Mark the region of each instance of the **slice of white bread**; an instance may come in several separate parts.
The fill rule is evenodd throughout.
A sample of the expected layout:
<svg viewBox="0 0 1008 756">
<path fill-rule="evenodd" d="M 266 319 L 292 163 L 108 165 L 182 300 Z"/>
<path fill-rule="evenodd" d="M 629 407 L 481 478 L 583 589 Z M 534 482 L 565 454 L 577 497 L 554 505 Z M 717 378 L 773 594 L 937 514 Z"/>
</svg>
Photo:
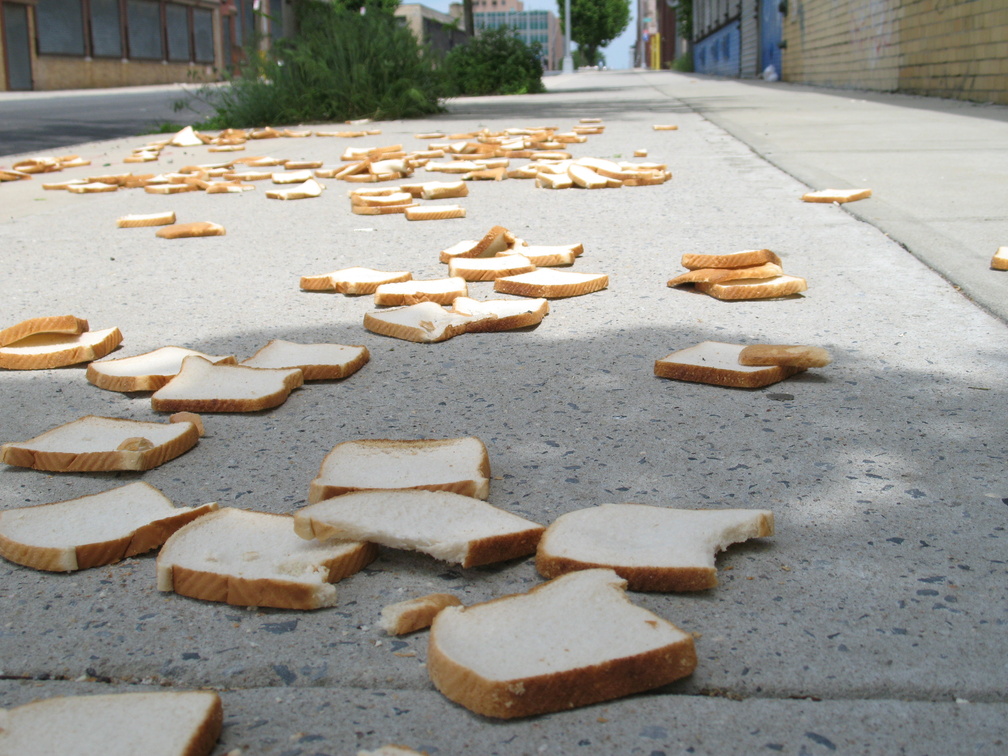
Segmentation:
<svg viewBox="0 0 1008 756">
<path fill-rule="evenodd" d="M 744 279 L 762 279 L 771 278 L 783 275 L 783 269 L 775 263 L 765 263 L 758 266 L 734 269 L 730 268 L 706 268 L 694 269 L 674 277 L 667 282 L 668 287 L 673 287 L 689 283 L 704 282 L 708 283 Z"/>
<path fill-rule="evenodd" d="M 51 755 L 152 756 L 209 756 L 222 730 L 223 712 L 219 695 L 212 691 L 152 692 L 54 697 L 7 709 L 0 709 L 0 753 L 12 756 Z"/>
<path fill-rule="evenodd" d="M 346 378 L 356 372 L 368 362 L 370 357 L 369 350 L 364 346 L 321 343 L 313 344 L 301 344 L 283 340 L 275 339 L 269 342 L 250 358 L 241 362 L 242 366 L 257 368 L 282 369 L 296 368 L 301 370 L 304 381 L 317 380 L 338 380 Z"/>
<path fill-rule="evenodd" d="M 574 572 L 541 585 L 527 592 L 463 608 L 448 607 L 437 614 L 430 631 L 427 666 L 432 683 L 448 698 L 477 713 L 490 717 L 513 718 L 563 711 L 652 689 L 691 674 L 697 663 L 693 637 L 648 610 L 635 606 L 625 597 L 624 582 L 612 570 L 596 569 Z"/>
<path fill-rule="evenodd" d="M 503 252 L 496 253 L 499 257 L 517 252 L 528 259 L 535 267 L 555 267 L 572 265 L 578 256 L 583 253 L 583 244 L 578 243 L 569 245 L 539 246 L 522 246 Z"/>
<path fill-rule="evenodd" d="M 602 567 L 612 569 L 627 582 L 630 590 L 645 591 L 690 591 L 711 588 L 717 584 L 715 554 L 733 544 L 753 538 L 771 536 L 774 531 L 773 514 L 766 510 L 685 510 L 635 504 L 604 504 L 563 514 L 549 526 L 537 549 L 536 568 L 547 580 L 573 571 Z"/>
<path fill-rule="evenodd" d="M 786 366 L 746 366 L 739 364 L 739 355 L 745 346 L 711 341 L 706 341 L 692 347 L 674 352 L 655 362 L 654 373 L 657 377 L 738 388 L 756 388 L 770 385 L 799 372 L 801 368 Z"/>
<path fill-rule="evenodd" d="M 801 345 L 779 345 L 757 344 L 746 346 L 739 354 L 739 364 L 749 366 L 787 365 L 803 369 L 828 366 L 832 360 L 828 351 L 820 347 Z"/>
<path fill-rule="evenodd" d="M 356 295 L 373 294 L 381 284 L 412 280 L 412 274 L 407 271 L 384 272 L 369 268 L 361 267 L 353 267 L 335 271 L 327 274 L 301 277 L 300 282 L 300 289 L 308 291 L 332 291 L 349 295 Z"/>
<path fill-rule="evenodd" d="M 446 439 L 412 439 L 406 440 L 368 439 L 340 442 L 328 453 L 321 464 L 317 477 L 310 484 L 308 502 L 313 503 L 359 490 L 392 489 L 416 489 L 453 492 L 465 496 L 486 499 L 489 494 L 490 461 L 486 447 L 480 439 L 472 436 Z"/>
<path fill-rule="evenodd" d="M 196 418 L 172 417 L 168 423 L 146 422 L 104 417 L 86 416 L 57 427 L 27 441 L 7 443 L 0 447 L 0 461 L 10 465 L 57 472 L 87 472 L 121 470 L 141 471 L 154 468 L 184 453 L 196 445 L 201 434 L 201 425 Z"/>
<path fill-rule="evenodd" d="M 122 392 L 157 391 L 181 371 L 183 359 L 189 356 L 197 356 L 216 364 L 236 364 L 236 357 L 227 355 L 210 355 L 190 349 L 172 346 L 167 346 L 136 356 L 90 363 L 86 372 L 86 379 L 99 388 Z"/>
<path fill-rule="evenodd" d="M 434 220 L 466 218 L 466 209 L 458 205 L 439 204 L 426 206 L 416 205 L 406 208 L 404 213 L 407 220 L 411 221 Z"/>
<path fill-rule="evenodd" d="M 380 306 L 407 306 L 424 302 L 434 302 L 440 305 L 450 305 L 456 298 L 467 296 L 468 292 L 466 281 L 463 277 L 453 276 L 454 277 L 428 280 L 413 280 L 379 285 L 374 295 L 374 304 Z"/>
<path fill-rule="evenodd" d="M 196 520 L 180 529 L 166 541 L 157 558 L 157 586 L 159 591 L 170 591 L 194 598 L 243 606 L 255 606 L 288 609 L 314 609 L 336 604 L 336 588 L 331 584 L 359 571 L 378 555 L 374 544 L 351 541 L 309 542 L 295 535 L 292 516 L 224 508 Z"/>
<path fill-rule="evenodd" d="M 452 312 L 471 319 L 466 328 L 466 333 L 503 331 L 533 326 L 541 322 L 549 311 L 549 302 L 544 298 L 532 299 L 507 300 L 503 299 L 480 301 L 465 297 L 457 297 L 452 304 Z"/>
<path fill-rule="evenodd" d="M 357 491 L 321 501 L 299 510 L 294 517 L 294 529 L 302 538 L 363 540 L 393 548 L 420 551 L 441 560 L 458 564 L 466 568 L 514 559 L 534 553 L 544 528 L 536 523 L 495 507 L 479 499 L 442 490 L 406 490 Z"/>
<path fill-rule="evenodd" d="M 93 361 L 109 354 L 119 346 L 123 337 L 119 329 L 114 327 L 97 331 L 86 331 L 76 334 L 41 332 L 22 338 L 6 346 L 0 347 L 0 368 L 15 370 L 33 370 L 57 368 Z"/>
<path fill-rule="evenodd" d="M 207 221 L 202 221 L 162 226 L 154 235 L 160 238 L 171 239 L 222 236 L 226 235 L 226 230 L 222 225 Z"/>
<path fill-rule="evenodd" d="M 1008 246 L 1001 246 L 995 253 L 992 258 L 990 266 L 992 269 L 999 270 L 1008 270 Z"/>
<path fill-rule="evenodd" d="M 285 401 L 293 389 L 303 385 L 303 373 L 298 369 L 277 369 L 255 368 L 238 365 L 219 365 L 197 356 L 184 357 L 179 373 L 151 396 L 151 408 L 160 412 L 251 412 L 277 407 Z"/>
<path fill-rule="evenodd" d="M 504 227 L 499 225 L 491 228 L 480 240 L 473 242 L 461 242 L 447 249 L 441 251 L 439 258 L 442 263 L 449 263 L 452 259 L 461 258 L 472 258 L 491 257 L 511 249 L 515 246 L 516 240 L 513 234 Z"/>
<path fill-rule="evenodd" d="M 23 339 L 37 334 L 48 333 L 70 335 L 77 335 L 89 331 L 88 321 L 71 315 L 63 316 L 45 316 L 27 319 L 7 328 L 0 330 L 0 347 L 15 343 Z"/>
<path fill-rule="evenodd" d="M 494 291 L 528 297 L 542 297 L 547 299 L 572 297 L 600 291 L 608 286 L 608 276 L 604 274 L 592 274 L 539 269 L 529 273 L 498 278 L 494 282 Z"/>
<path fill-rule="evenodd" d="M 520 254 L 512 254 L 485 258 L 470 258 L 456 257 L 448 263 L 450 276 L 458 276 L 468 281 L 491 281 L 503 276 L 513 276 L 534 271 L 537 267 L 531 263 L 529 259 Z"/>
<path fill-rule="evenodd" d="M 395 744 L 387 744 L 373 750 L 359 750 L 356 756 L 427 756 L 427 751 L 418 751 L 406 746 Z"/>
<path fill-rule="evenodd" d="M 737 300 L 768 299 L 794 295 L 807 290 L 807 284 L 804 278 L 788 275 L 779 275 L 771 278 L 759 279 L 745 279 L 729 280 L 712 283 L 699 282 L 695 284 L 697 290 L 721 300 Z"/>
<path fill-rule="evenodd" d="M 378 334 L 420 343 L 436 343 L 466 332 L 470 319 L 447 310 L 435 302 L 428 301 L 396 309 L 365 313 L 363 323 L 365 329 Z"/>
<path fill-rule="evenodd" d="M 821 203 L 844 203 L 868 198 L 872 196 L 872 190 L 865 188 L 858 188 L 854 189 L 826 189 L 807 193 L 803 195 L 801 199 L 806 202 Z"/>
<path fill-rule="evenodd" d="M 131 228 L 167 225 L 176 223 L 177 218 L 174 211 L 165 211 L 165 212 L 146 214 L 133 214 L 120 217 L 117 221 L 117 227 L 122 228 Z"/>
<path fill-rule="evenodd" d="M 266 190 L 265 195 L 269 199 L 290 200 L 320 197 L 325 188 L 313 178 L 312 177 L 300 184 L 295 184 L 286 189 Z"/>
<path fill-rule="evenodd" d="M 390 635 L 404 635 L 429 627 L 437 613 L 448 606 L 460 606 L 461 602 L 454 594 L 440 593 L 435 593 L 385 606 L 381 612 L 379 624 L 382 629 Z"/>
<path fill-rule="evenodd" d="M 54 503 L 0 511 L 0 556 L 17 564 L 44 571 L 74 571 L 113 563 L 161 546 L 170 535 L 188 522 L 217 508 L 216 502 L 197 507 L 177 507 L 158 490 L 144 482 L 136 482 L 97 494 Z"/>
<path fill-rule="evenodd" d="M 774 263 L 782 266 L 782 261 L 775 253 L 768 249 L 754 249 L 725 254 L 704 254 L 686 253 L 682 256 L 681 264 L 688 269 L 693 270 L 707 268 L 738 268 L 758 266 L 767 263 Z"/>
</svg>

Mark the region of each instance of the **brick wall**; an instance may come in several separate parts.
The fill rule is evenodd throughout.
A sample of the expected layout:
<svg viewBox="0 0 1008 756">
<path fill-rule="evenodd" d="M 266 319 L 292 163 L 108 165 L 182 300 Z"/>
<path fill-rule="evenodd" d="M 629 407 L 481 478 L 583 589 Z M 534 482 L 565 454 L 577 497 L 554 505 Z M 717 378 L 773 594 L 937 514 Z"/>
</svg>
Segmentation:
<svg viewBox="0 0 1008 756">
<path fill-rule="evenodd" d="M 790 0 L 784 26 L 783 76 L 786 80 L 823 85 L 885 91 L 896 91 L 1008 104 L 1008 0 Z"/>
</svg>

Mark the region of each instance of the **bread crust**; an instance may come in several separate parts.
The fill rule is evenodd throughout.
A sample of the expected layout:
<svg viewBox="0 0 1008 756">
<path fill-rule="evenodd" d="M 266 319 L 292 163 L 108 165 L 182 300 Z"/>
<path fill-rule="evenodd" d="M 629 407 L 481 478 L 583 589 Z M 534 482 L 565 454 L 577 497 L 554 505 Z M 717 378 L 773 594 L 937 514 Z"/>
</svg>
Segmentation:
<svg viewBox="0 0 1008 756">
<path fill-rule="evenodd" d="M 781 345 L 757 344 L 746 346 L 738 355 L 739 364 L 747 366 L 762 366 L 785 365 L 803 369 L 828 366 L 832 361 L 828 352 L 821 347 L 801 345 Z"/>
<path fill-rule="evenodd" d="M 34 370 L 58 368 L 96 360 L 107 355 L 116 349 L 122 341 L 122 334 L 117 327 L 98 331 L 86 331 L 79 334 L 67 334 L 65 343 L 53 343 L 51 351 L 44 352 L 22 353 L 15 350 L 28 345 L 24 341 L 34 338 L 42 337 L 46 334 L 37 333 L 4 347 L 0 347 L 0 368 L 15 370 Z"/>
<path fill-rule="evenodd" d="M 58 333 L 72 335 L 80 334 L 89 330 L 88 321 L 71 315 L 45 316 L 28 319 L 9 327 L 0 330 L 0 347 L 7 346 L 27 337 L 39 333 Z"/>
<path fill-rule="evenodd" d="M 102 371 L 103 362 L 90 362 L 86 370 L 86 379 L 95 386 L 101 389 L 125 393 L 134 392 L 157 391 L 169 382 L 176 374 L 119 375 L 112 375 Z M 238 362 L 233 355 L 227 355 L 211 361 L 216 365 L 234 365 Z M 206 358 L 212 356 L 196 353 Z"/>
<path fill-rule="evenodd" d="M 682 256 L 681 264 L 688 269 L 693 270 L 707 268 L 736 268 L 751 267 L 771 263 L 782 265 L 781 259 L 769 249 L 754 249 L 726 255 L 717 255 L 686 253 Z"/>
<path fill-rule="evenodd" d="M 210 222 L 193 222 L 191 223 L 175 224 L 161 227 L 155 234 L 158 238 L 171 239 L 199 237 L 218 236 L 222 236 L 226 234 L 224 227 L 218 224 Z"/>
<path fill-rule="evenodd" d="M 608 276 L 603 274 L 594 275 L 567 273 L 554 273 L 555 276 L 566 275 L 571 277 L 570 282 L 547 280 L 540 281 L 536 278 L 537 271 L 516 276 L 496 278 L 494 282 L 494 291 L 521 296 L 551 299 L 573 297 L 600 291 L 608 286 Z"/>
<path fill-rule="evenodd" d="M 437 614 L 443 609 L 449 606 L 460 606 L 461 602 L 455 595 L 446 593 L 435 593 L 383 607 L 381 614 L 381 626 L 389 635 L 404 635 L 429 627 Z"/>
<path fill-rule="evenodd" d="M 691 365 L 669 361 L 665 358 L 655 362 L 654 373 L 657 377 L 736 388 L 760 388 L 783 380 L 800 371 L 799 368 L 784 366 L 769 366 L 763 371 L 745 373 L 717 367 Z"/>
<path fill-rule="evenodd" d="M 699 282 L 695 284 L 697 290 L 721 300 L 744 300 L 777 298 L 797 294 L 806 290 L 807 286 L 805 279 L 799 277 L 787 275 L 780 275 L 773 278 L 754 280 L 731 280 L 714 283 Z"/>
<path fill-rule="evenodd" d="M 673 278 L 667 282 L 668 287 L 673 287 L 689 283 L 696 283 L 700 282 L 711 283 L 741 279 L 755 279 L 772 278 L 783 274 L 783 270 L 777 263 L 765 263 L 757 266 L 731 269 L 727 268 L 706 268 L 694 269 Z"/>
<path fill-rule="evenodd" d="M 271 393 L 252 397 L 225 397 L 221 396 L 202 398 L 182 396 L 157 395 L 171 389 L 171 382 L 150 397 L 152 409 L 159 412 L 254 412 L 272 408 L 283 404 L 294 389 L 303 385 L 304 379 L 302 371 L 298 369 L 282 370 L 226 365 L 217 367 L 231 370 L 268 371 L 274 373 L 279 380 L 279 384 Z M 184 380 L 186 376 L 186 364 L 193 360 L 208 362 L 199 357 L 186 357 L 183 361 L 183 368 L 173 380 Z"/>
<path fill-rule="evenodd" d="M 807 193 L 802 196 L 802 200 L 806 202 L 819 203 L 844 203 L 868 198 L 872 196 L 872 190 L 866 188 L 862 189 L 848 189 L 844 190 L 836 189 L 826 189 Z"/>
</svg>

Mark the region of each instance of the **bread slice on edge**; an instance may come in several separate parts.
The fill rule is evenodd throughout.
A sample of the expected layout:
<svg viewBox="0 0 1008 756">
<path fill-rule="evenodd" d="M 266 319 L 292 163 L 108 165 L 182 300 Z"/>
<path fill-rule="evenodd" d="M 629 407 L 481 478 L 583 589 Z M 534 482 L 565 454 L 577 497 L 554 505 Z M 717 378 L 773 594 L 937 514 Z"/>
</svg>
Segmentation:
<svg viewBox="0 0 1008 756">
<path fill-rule="evenodd" d="M 692 636 L 656 615 L 631 603 L 625 596 L 625 582 L 609 569 L 594 569 L 575 572 L 538 586 L 527 593 L 509 596 L 463 608 L 447 607 L 436 616 L 430 632 L 427 665 L 431 680 L 442 694 L 476 713 L 495 718 L 514 718 L 566 710 L 653 689 L 693 673 L 697 660 Z"/>
<path fill-rule="evenodd" d="M 0 368 L 15 370 L 34 370 L 64 367 L 100 359 L 115 350 L 120 345 L 123 336 L 117 327 L 95 331 L 86 331 L 75 335 L 49 332 L 37 333 L 0 348 Z"/>
<path fill-rule="evenodd" d="M 734 269 L 724 268 L 706 268 L 694 269 L 674 277 L 667 282 L 668 287 L 673 287 L 689 283 L 714 283 L 725 281 L 744 279 L 765 279 L 783 275 L 783 269 L 775 263 L 765 263 L 758 266 Z"/>
<path fill-rule="evenodd" d="M 573 265 L 577 257 L 583 253 L 583 244 L 578 243 L 569 245 L 537 246 L 525 246 L 517 247 L 512 250 L 497 253 L 497 257 L 517 253 L 525 257 L 536 267 L 560 267 Z"/>
<path fill-rule="evenodd" d="M 57 427 L 27 441 L 7 443 L 0 446 L 0 461 L 10 465 L 55 472 L 91 472 L 121 470 L 144 471 L 158 466 L 184 453 L 196 445 L 202 432 L 202 424 L 197 416 L 187 417 L 172 417 L 168 423 L 146 422 L 94 416 L 87 416 Z"/>
<path fill-rule="evenodd" d="M 310 484 L 308 501 L 312 503 L 360 490 L 416 489 L 453 492 L 464 496 L 486 499 L 489 494 L 490 461 L 486 447 L 480 439 L 471 436 L 446 439 L 414 439 L 406 440 L 368 439 L 347 441 L 337 444 L 324 458 L 317 476 Z"/>
<path fill-rule="evenodd" d="M 685 510 L 635 504 L 603 504 L 597 507 L 578 510 L 562 515 L 548 527 L 537 548 L 536 568 L 547 580 L 573 571 L 603 567 L 612 569 L 627 582 L 631 591 L 688 591 L 708 589 L 717 585 L 715 554 L 733 544 L 753 538 L 771 536 L 774 531 L 773 514 L 766 510 Z"/>
<path fill-rule="evenodd" d="M 219 365 L 199 357 L 184 357 L 179 373 L 151 396 L 152 409 L 161 412 L 251 412 L 277 407 L 285 401 L 293 389 L 303 385 L 303 373 L 298 369 L 277 369 L 255 368 L 238 365 Z"/>
<path fill-rule="evenodd" d="M 801 199 L 806 202 L 819 203 L 844 203 L 868 198 L 872 196 L 872 190 L 867 188 L 858 188 L 854 189 L 826 189 L 807 193 L 803 195 Z"/>
<path fill-rule="evenodd" d="M 344 345 L 324 343 L 303 344 L 277 339 L 270 341 L 250 358 L 240 362 L 242 366 L 257 368 L 282 369 L 298 369 L 302 371 L 304 381 L 321 380 L 341 380 L 355 373 L 370 360 L 370 351 L 363 345 Z"/>
<path fill-rule="evenodd" d="M 187 523 L 218 508 L 215 502 L 197 507 L 177 507 L 158 490 L 144 482 L 136 482 L 97 494 L 54 503 L 0 511 L 0 556 L 14 563 L 44 571 L 74 571 L 109 564 L 159 547 L 174 532 Z"/>
<path fill-rule="evenodd" d="M 1001 246 L 995 253 L 992 258 L 990 266 L 992 269 L 999 270 L 1008 270 L 1008 246 Z"/>
<path fill-rule="evenodd" d="M 505 227 L 497 225 L 491 228 L 480 240 L 459 242 L 451 247 L 440 252 L 439 258 L 442 263 L 449 263 L 452 259 L 463 258 L 480 258 L 493 257 L 499 253 L 510 250 L 515 246 L 516 240 L 513 234 Z"/>
<path fill-rule="evenodd" d="M 537 267 L 531 263 L 529 259 L 520 254 L 513 254 L 486 258 L 470 258 L 458 257 L 449 261 L 449 276 L 457 276 L 472 282 L 494 280 L 503 276 L 513 276 L 534 271 Z"/>
<path fill-rule="evenodd" d="M 775 253 L 768 249 L 754 249 L 725 254 L 702 254 L 686 253 L 682 256 L 681 264 L 689 270 L 694 270 L 708 268 L 738 268 L 751 267 L 771 263 L 782 265 L 782 261 Z"/>
<path fill-rule="evenodd" d="M 102 389 L 124 392 L 157 391 L 175 377 L 181 369 L 184 358 L 191 356 L 200 357 L 215 364 L 236 364 L 236 357 L 228 355 L 210 355 L 194 350 L 173 346 L 167 346 L 142 354 L 129 357 L 89 363 L 85 376 L 89 382 Z"/>
<path fill-rule="evenodd" d="M 419 551 L 444 561 L 458 564 L 466 568 L 519 558 L 533 553 L 544 528 L 536 523 L 493 506 L 479 499 L 446 491 L 408 490 L 357 491 L 324 500 L 295 512 L 294 529 L 303 538 L 329 539 L 333 538 L 369 541 L 392 548 Z"/>
<path fill-rule="evenodd" d="M 412 274 L 407 271 L 384 272 L 364 267 L 352 267 L 331 272 L 327 274 L 301 277 L 300 282 L 300 289 L 307 291 L 332 291 L 348 295 L 355 295 L 374 294 L 378 287 L 383 284 L 412 280 Z"/>
<path fill-rule="evenodd" d="M 160 238 L 171 239 L 222 236 L 226 235 L 226 230 L 222 225 L 207 221 L 202 221 L 162 226 L 154 235 Z"/>
<path fill-rule="evenodd" d="M 807 284 L 804 278 L 788 275 L 781 275 L 770 278 L 760 279 L 740 279 L 711 283 L 699 282 L 694 285 L 697 290 L 721 300 L 738 300 L 769 299 L 788 296 L 800 293 L 807 289 Z"/>
<path fill-rule="evenodd" d="M 592 274 L 539 269 L 529 273 L 498 278 L 494 282 L 494 290 L 501 293 L 530 297 L 542 297 L 547 299 L 573 297 L 600 291 L 608 286 L 608 276 L 604 274 Z"/>
<path fill-rule="evenodd" d="M 57 697 L 45 699 L 9 709 L 0 709 L 0 754 L 99 754 L 106 756 L 209 756 L 222 730 L 223 712 L 219 695 L 212 691 L 150 692 Z"/>
<path fill-rule="evenodd" d="M 453 277 L 428 280 L 411 280 L 393 283 L 386 283 L 378 286 L 374 294 L 374 304 L 378 306 L 407 306 L 425 302 L 432 302 L 442 305 L 451 304 L 456 298 L 467 296 L 468 292 L 466 281 L 463 277 L 451 276 Z"/>
<path fill-rule="evenodd" d="M 405 635 L 429 627 L 437 613 L 449 606 L 460 606 L 461 602 L 455 595 L 446 593 L 435 593 L 399 602 L 385 606 L 381 611 L 379 625 L 388 635 Z"/>
<path fill-rule="evenodd" d="M 7 328 L 0 330 L 0 347 L 7 346 L 30 336 L 42 333 L 73 335 L 81 334 L 89 330 L 88 321 L 71 315 L 63 316 L 45 316 L 27 319 Z"/>
<path fill-rule="evenodd" d="M 382 335 L 419 343 L 435 343 L 444 341 L 466 332 L 470 319 L 447 310 L 435 302 L 428 301 L 396 309 L 365 313 L 363 323 L 366 330 Z"/>
<path fill-rule="evenodd" d="M 832 359 L 828 351 L 821 347 L 802 345 L 782 345 L 756 344 L 747 346 L 739 352 L 739 364 L 749 366 L 761 366 L 784 365 L 796 367 L 802 369 L 824 367 L 830 364 Z"/>
<path fill-rule="evenodd" d="M 549 303 L 545 298 L 510 300 L 504 299 L 480 301 L 465 297 L 457 297 L 452 304 L 452 312 L 472 319 L 465 331 L 469 333 L 482 332 L 496 332 L 534 326 L 541 322 L 549 312 Z"/>
<path fill-rule="evenodd" d="M 759 388 L 778 382 L 800 371 L 798 367 L 777 365 L 773 366 L 746 366 L 739 364 L 739 355 L 745 346 L 711 341 L 706 341 L 692 347 L 674 352 L 655 362 L 654 373 L 657 377 L 737 388 Z"/>
<path fill-rule="evenodd" d="M 336 604 L 336 588 L 331 584 L 359 571 L 377 557 L 377 547 L 372 544 L 352 541 L 309 542 L 295 535 L 292 516 L 225 508 L 196 520 L 180 529 L 166 541 L 157 558 L 157 586 L 159 591 L 170 591 L 193 598 L 237 605 L 309 610 Z"/>
</svg>

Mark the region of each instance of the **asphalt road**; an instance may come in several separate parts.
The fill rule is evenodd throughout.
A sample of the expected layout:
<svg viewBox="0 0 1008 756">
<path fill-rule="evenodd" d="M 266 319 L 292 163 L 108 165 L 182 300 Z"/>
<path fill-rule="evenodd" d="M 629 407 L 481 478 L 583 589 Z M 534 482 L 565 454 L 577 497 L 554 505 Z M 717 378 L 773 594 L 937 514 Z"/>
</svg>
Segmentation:
<svg viewBox="0 0 1008 756">
<path fill-rule="evenodd" d="M 154 132 L 164 123 L 187 125 L 211 112 L 211 107 L 191 97 L 195 88 L 181 85 L 158 86 L 95 90 L 77 90 L 62 92 L 34 92 L 0 93 L 0 156 L 52 150 L 88 142 Z M 181 101 L 188 102 L 194 109 L 176 110 L 175 105 Z"/>
</svg>

